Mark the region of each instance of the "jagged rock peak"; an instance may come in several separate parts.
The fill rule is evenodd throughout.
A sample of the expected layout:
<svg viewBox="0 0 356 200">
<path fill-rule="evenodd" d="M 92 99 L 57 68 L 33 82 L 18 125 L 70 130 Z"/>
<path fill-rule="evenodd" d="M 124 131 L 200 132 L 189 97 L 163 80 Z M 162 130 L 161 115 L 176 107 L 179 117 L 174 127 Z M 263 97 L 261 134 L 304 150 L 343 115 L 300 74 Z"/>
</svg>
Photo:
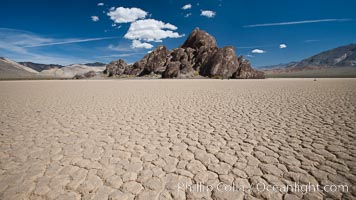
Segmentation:
<svg viewBox="0 0 356 200">
<path fill-rule="evenodd" d="M 182 48 L 188 48 L 188 47 L 199 50 L 198 49 L 203 46 L 207 48 L 217 48 L 217 44 L 215 38 L 209 34 L 205 31 L 198 29 L 200 28 L 195 28 L 191 33 L 188 38 L 181 47 Z"/>
</svg>

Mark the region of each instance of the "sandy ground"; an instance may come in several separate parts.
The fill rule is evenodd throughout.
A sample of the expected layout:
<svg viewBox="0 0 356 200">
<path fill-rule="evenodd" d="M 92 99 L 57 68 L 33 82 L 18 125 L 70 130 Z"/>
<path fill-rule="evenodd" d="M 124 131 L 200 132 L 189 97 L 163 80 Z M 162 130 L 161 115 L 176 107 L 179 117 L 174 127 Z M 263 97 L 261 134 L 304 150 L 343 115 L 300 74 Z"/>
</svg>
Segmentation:
<svg viewBox="0 0 356 200">
<path fill-rule="evenodd" d="M 121 199 L 256 199 L 324 199 L 356 199 L 356 115 L 356 79 L 283 79 L 269 80 L 143 80 L 81 81 L 18 81 L 0 82 L 0 199 Z M 298 183 L 301 187 L 310 184 L 315 187 L 319 184 L 324 190 L 302 193 L 303 189 L 290 191 L 278 190 L 271 191 L 271 186 L 282 187 Z M 327 190 L 326 185 L 338 187 L 336 191 Z M 342 189 L 340 185 L 348 185 L 348 191 Z"/>
</svg>

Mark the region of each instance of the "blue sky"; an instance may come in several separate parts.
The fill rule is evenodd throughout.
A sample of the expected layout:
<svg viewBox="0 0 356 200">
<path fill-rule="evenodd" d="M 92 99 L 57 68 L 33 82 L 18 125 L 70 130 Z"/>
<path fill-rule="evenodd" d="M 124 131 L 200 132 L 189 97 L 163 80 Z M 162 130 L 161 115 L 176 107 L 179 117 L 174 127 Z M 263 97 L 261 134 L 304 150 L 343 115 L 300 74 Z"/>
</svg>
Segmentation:
<svg viewBox="0 0 356 200">
<path fill-rule="evenodd" d="M 121 58 L 131 63 L 140 59 L 149 51 L 159 45 L 164 45 L 171 49 L 180 46 L 195 27 L 205 30 L 215 37 L 219 46 L 233 45 L 238 55 L 242 55 L 251 60 L 252 66 L 262 66 L 300 60 L 325 50 L 339 46 L 356 42 L 356 0 L 322 0 L 318 1 L 312 0 L 272 0 L 268 1 L 248 0 L 128 0 L 94 0 L 72 1 L 66 0 L 56 1 L 32 0 L 34 1 L 3 0 L 0 9 L 0 55 L 17 61 L 30 61 L 44 63 L 66 64 L 92 62 L 96 61 L 107 62 Z"/>
</svg>

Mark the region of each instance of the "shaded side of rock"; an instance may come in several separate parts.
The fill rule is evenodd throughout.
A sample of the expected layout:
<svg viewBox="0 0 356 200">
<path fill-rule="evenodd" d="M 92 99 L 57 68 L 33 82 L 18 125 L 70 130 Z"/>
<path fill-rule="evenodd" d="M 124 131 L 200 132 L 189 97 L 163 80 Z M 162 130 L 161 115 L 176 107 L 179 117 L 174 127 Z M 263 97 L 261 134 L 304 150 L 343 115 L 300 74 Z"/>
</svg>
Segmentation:
<svg viewBox="0 0 356 200">
<path fill-rule="evenodd" d="M 136 62 L 131 66 L 126 69 L 124 73 L 128 75 L 130 75 L 139 76 L 142 72 L 143 71 L 145 66 L 147 62 L 147 60 L 149 56 L 149 54 L 146 54 L 141 60 Z"/>
<path fill-rule="evenodd" d="M 240 65 L 237 71 L 233 74 L 233 78 L 238 79 L 264 79 L 265 77 L 263 72 L 256 70 L 252 68 L 249 60 L 244 60 Z"/>
<path fill-rule="evenodd" d="M 230 46 L 229 46 L 218 49 L 213 55 L 212 55 L 208 58 L 207 62 L 200 68 L 200 74 L 204 76 L 215 77 L 229 78 L 238 70 L 239 66 L 239 62 L 235 52 L 234 47 Z"/>
<path fill-rule="evenodd" d="M 143 66 L 143 70 L 142 71 L 139 75 L 141 76 L 146 75 L 152 73 L 157 74 L 161 74 L 165 71 L 166 67 L 167 60 L 170 53 L 165 46 L 158 46 L 157 48 L 150 53 L 149 52 L 148 56 L 141 60 L 137 67 L 140 68 Z M 135 62 L 134 67 L 136 64 Z"/>
<path fill-rule="evenodd" d="M 122 75 L 125 71 L 128 65 L 127 64 L 124 60 L 120 59 L 119 60 L 110 62 L 107 66 L 106 64 L 106 69 L 102 72 L 105 74 L 109 77 L 118 75 Z"/>
<path fill-rule="evenodd" d="M 177 49 L 173 49 L 169 57 L 169 61 L 165 72 L 165 77 L 161 76 L 164 78 L 169 78 L 167 77 L 176 78 L 190 78 L 194 76 L 195 75 L 194 70 L 192 67 L 194 63 L 194 54 L 193 54 L 195 50 L 191 48 L 185 48 L 187 49 L 181 48 L 175 48 Z M 176 72 L 172 74 L 172 73 L 173 68 L 175 72 L 177 70 L 177 74 Z"/>
<path fill-rule="evenodd" d="M 198 75 L 198 71 L 197 73 L 192 67 L 191 63 L 188 62 L 190 61 L 183 60 L 182 62 L 181 60 L 180 69 L 180 73 L 179 78 L 191 78 L 197 75 Z"/>
<path fill-rule="evenodd" d="M 164 73 L 162 74 L 162 78 L 177 78 L 180 74 L 180 62 L 178 61 L 173 61 L 168 64 L 166 69 Z"/>
<path fill-rule="evenodd" d="M 215 54 L 215 52 L 219 49 L 216 47 L 212 48 L 208 48 L 204 46 L 201 46 L 195 53 L 195 59 L 194 63 L 193 68 L 200 73 L 203 66 L 205 66 L 208 61 L 208 60 L 211 56 Z"/>
</svg>

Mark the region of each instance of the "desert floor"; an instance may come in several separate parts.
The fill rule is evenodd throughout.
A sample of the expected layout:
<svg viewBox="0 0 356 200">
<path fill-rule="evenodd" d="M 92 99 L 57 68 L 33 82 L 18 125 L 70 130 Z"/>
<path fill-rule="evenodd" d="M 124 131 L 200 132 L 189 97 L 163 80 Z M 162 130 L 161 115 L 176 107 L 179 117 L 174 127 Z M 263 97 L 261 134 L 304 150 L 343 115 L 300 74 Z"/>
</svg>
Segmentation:
<svg viewBox="0 0 356 200">
<path fill-rule="evenodd" d="M 0 87 L 0 199 L 121 199 L 256 199 L 324 199 L 356 199 L 356 79 L 275 79 L 262 80 L 129 80 L 51 81 L 1 81 Z M 269 186 L 282 186 L 294 184 L 320 186 L 326 190 L 304 192 L 295 190 L 286 193 L 280 190 L 267 190 Z M 338 187 L 336 191 L 327 190 L 326 185 Z M 348 191 L 341 190 L 344 185 L 348 185 Z M 240 191 L 232 191 L 229 185 Z"/>
</svg>

